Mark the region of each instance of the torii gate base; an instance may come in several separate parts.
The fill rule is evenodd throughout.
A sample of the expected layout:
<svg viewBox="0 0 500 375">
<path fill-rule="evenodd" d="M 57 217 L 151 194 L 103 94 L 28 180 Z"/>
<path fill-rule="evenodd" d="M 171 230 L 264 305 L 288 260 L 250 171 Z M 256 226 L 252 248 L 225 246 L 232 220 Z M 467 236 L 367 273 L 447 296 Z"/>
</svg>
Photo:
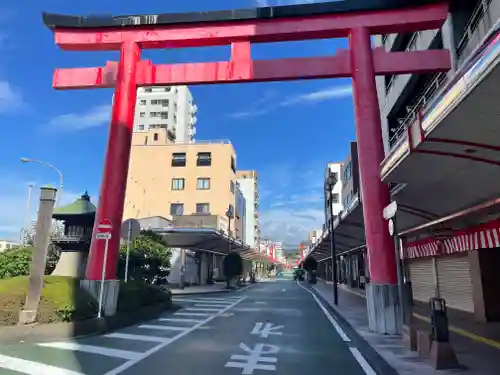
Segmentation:
<svg viewBox="0 0 500 375">
<path fill-rule="evenodd" d="M 379 109 L 374 75 L 424 73 L 450 70 L 450 57 L 448 51 L 439 50 L 404 52 L 385 52 L 382 48 L 372 51 L 370 40 L 371 34 L 388 34 L 440 28 L 446 19 L 448 12 L 448 5 L 430 0 L 401 0 L 399 8 L 391 1 L 384 5 L 368 5 L 369 1 L 346 1 L 338 2 L 237 11 L 198 14 L 156 15 L 90 19 L 57 15 L 45 15 L 45 23 L 54 29 L 56 42 L 62 48 L 68 50 L 120 50 L 120 63 L 108 63 L 105 68 L 61 69 L 55 71 L 53 86 L 58 89 L 91 88 L 115 88 L 113 108 L 96 224 L 105 219 L 110 220 L 113 226 L 105 272 L 107 288 L 111 288 L 107 311 L 112 313 L 116 307 L 116 281 L 116 271 L 119 252 L 119 231 L 122 218 L 130 152 L 137 86 L 277 81 L 282 80 L 345 77 L 352 77 L 353 85 L 362 199 L 370 276 L 367 293 L 370 328 L 374 333 L 395 334 L 401 332 L 401 324 L 397 285 L 395 248 L 382 215 L 383 208 L 389 203 L 388 187 L 380 181 L 380 164 L 384 157 Z M 280 60 L 253 61 L 251 57 L 251 43 L 272 42 L 332 38 L 349 37 L 350 49 L 334 56 Z M 156 65 L 140 60 L 141 49 L 228 45 L 232 47 L 231 60 L 227 62 Z M 87 288 L 96 291 L 92 286 L 99 285 L 104 261 L 104 241 L 98 241 L 93 238 L 86 272 Z M 408 3 L 426 5 L 401 8 Z M 356 12 L 344 12 L 350 5 Z"/>
</svg>

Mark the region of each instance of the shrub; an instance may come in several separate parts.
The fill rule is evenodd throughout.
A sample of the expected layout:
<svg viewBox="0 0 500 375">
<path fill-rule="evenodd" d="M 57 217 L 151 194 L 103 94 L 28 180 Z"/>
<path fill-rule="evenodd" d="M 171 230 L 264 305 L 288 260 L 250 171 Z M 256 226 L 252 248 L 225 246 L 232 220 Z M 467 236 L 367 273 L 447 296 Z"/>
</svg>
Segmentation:
<svg viewBox="0 0 500 375">
<path fill-rule="evenodd" d="M 243 272 L 243 260 L 240 254 L 236 252 L 231 252 L 224 258 L 223 265 L 224 274 L 226 278 L 228 288 L 230 281 L 236 277 L 241 275 Z"/>
<path fill-rule="evenodd" d="M 17 246 L 1 253 L 0 254 L 0 279 L 29 275 L 32 256 L 35 247 L 29 246 L 24 247 L 22 246 Z M 45 274 L 50 274 L 54 270 L 58 260 L 59 260 L 59 250 L 54 244 L 49 244 L 48 252 L 47 255 L 46 270 Z"/>
</svg>

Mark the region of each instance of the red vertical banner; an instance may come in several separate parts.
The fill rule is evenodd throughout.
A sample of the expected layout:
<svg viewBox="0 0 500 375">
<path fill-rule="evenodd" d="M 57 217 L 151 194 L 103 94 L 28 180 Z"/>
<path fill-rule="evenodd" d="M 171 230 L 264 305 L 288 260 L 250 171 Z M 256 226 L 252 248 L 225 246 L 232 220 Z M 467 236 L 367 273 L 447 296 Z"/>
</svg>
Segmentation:
<svg viewBox="0 0 500 375">
<path fill-rule="evenodd" d="M 302 243 L 300 246 L 301 253 L 301 257 L 300 258 L 302 262 L 304 259 L 304 246 Z"/>
</svg>

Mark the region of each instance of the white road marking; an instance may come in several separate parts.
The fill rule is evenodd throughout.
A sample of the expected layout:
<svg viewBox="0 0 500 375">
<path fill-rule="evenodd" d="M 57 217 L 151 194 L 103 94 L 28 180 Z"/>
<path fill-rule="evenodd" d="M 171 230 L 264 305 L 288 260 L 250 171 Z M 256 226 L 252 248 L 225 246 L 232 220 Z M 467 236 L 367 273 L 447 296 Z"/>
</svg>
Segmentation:
<svg viewBox="0 0 500 375">
<path fill-rule="evenodd" d="M 179 331 L 182 332 L 189 330 L 189 327 L 181 327 L 173 326 L 157 325 L 146 324 L 142 325 L 139 325 L 138 328 L 148 329 L 161 330 Z"/>
<path fill-rule="evenodd" d="M 376 373 L 358 349 L 354 347 L 349 347 L 350 351 L 365 373 L 367 375 L 377 375 Z"/>
<path fill-rule="evenodd" d="M 198 303 L 193 306 L 202 307 L 209 307 L 223 308 L 227 306 L 226 304 L 222 304 L 204 303 Z"/>
<path fill-rule="evenodd" d="M 216 312 L 220 311 L 220 308 L 201 308 L 195 307 L 193 308 L 189 307 L 191 308 L 186 308 L 182 310 L 189 311 L 201 311 Z"/>
<path fill-rule="evenodd" d="M 110 333 L 112 334 L 107 334 L 103 337 L 127 340 L 145 341 L 162 343 L 167 342 L 171 340 L 170 338 L 154 336 L 142 335 L 133 334 L 117 333 Z"/>
<path fill-rule="evenodd" d="M 256 370 L 276 371 L 276 365 L 264 364 L 267 363 L 277 363 L 278 359 L 276 357 L 272 357 L 269 355 L 278 353 L 280 349 L 278 346 L 260 343 L 255 345 L 253 348 L 248 347 L 245 343 L 240 343 L 239 348 L 248 354 L 243 355 L 241 354 L 235 354 L 230 356 L 230 360 L 225 365 L 225 367 L 242 369 L 241 375 L 251 375 Z"/>
<path fill-rule="evenodd" d="M 111 357 L 120 358 L 131 360 L 135 359 L 140 356 L 140 353 L 124 350 L 115 349 L 98 346 L 88 345 L 84 345 L 73 342 L 54 342 L 52 343 L 44 343 L 38 344 L 38 346 L 54 348 L 58 349 L 76 351 L 89 353 L 102 355 Z"/>
<path fill-rule="evenodd" d="M 346 342 L 350 342 L 351 340 L 340 326 L 338 322 L 335 319 L 325 307 L 313 292 L 304 287 L 297 281 L 297 285 L 304 290 L 310 294 L 311 294 L 314 299 L 325 315 L 335 329 L 342 339 Z"/>
<path fill-rule="evenodd" d="M 258 284 L 251 284 L 249 285 L 239 289 L 238 291 L 237 289 L 237 292 L 241 292 L 247 289 L 256 285 Z M 237 297 L 233 297 L 231 298 L 235 298 Z"/>
<path fill-rule="evenodd" d="M 198 323 L 204 321 L 202 320 L 197 319 L 181 318 L 159 318 L 158 321 L 163 321 L 180 322 L 189 322 Z"/>
<path fill-rule="evenodd" d="M 247 297 L 243 297 L 236 301 L 218 313 L 213 315 L 191 327 L 185 331 L 181 332 L 175 336 L 171 338 L 170 342 L 166 342 L 154 347 L 147 351 L 142 353 L 136 358 L 125 363 L 112 370 L 111 370 L 103 375 L 117 375 L 144 359 L 164 348 L 170 344 L 187 335 L 192 332 L 226 312 L 244 300 Z M 45 375 L 48 373 L 52 375 L 60 375 L 50 371 L 45 373 L 35 374 L 33 375 Z M 63 372 L 61 375 L 65 375 Z M 72 373 L 67 375 L 73 375 Z M 79 374 L 73 374 L 76 375 L 81 375 Z"/>
<path fill-rule="evenodd" d="M 201 299 L 172 299 L 173 302 L 183 302 L 202 303 L 206 302 L 209 303 L 220 303 L 229 304 L 233 302 L 235 300 L 227 300 L 213 299 L 209 300 Z"/>
<path fill-rule="evenodd" d="M 55 375 L 86 375 L 79 372 L 61 368 L 36 362 L 31 361 L 13 357 L 5 356 L 0 354 L 0 368 L 6 369 L 25 374 L 32 375 L 48 375 L 46 374 Z"/>
<path fill-rule="evenodd" d="M 211 315 L 212 314 L 206 313 L 196 313 L 182 312 L 178 312 L 173 315 L 180 316 L 193 316 L 206 317 Z M 222 311 L 224 311 L 223 309 Z"/>
</svg>

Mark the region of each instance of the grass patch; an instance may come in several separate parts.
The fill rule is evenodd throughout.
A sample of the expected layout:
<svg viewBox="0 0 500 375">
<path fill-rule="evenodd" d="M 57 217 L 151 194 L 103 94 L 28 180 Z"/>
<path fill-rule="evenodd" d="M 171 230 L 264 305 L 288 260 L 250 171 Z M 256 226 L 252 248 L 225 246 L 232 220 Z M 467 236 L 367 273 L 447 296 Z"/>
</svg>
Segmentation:
<svg viewBox="0 0 500 375">
<path fill-rule="evenodd" d="M 85 290 L 81 289 L 79 280 L 75 278 L 58 276 L 45 276 L 40 302 L 37 314 L 37 322 L 42 324 L 60 322 L 78 321 L 92 318 L 97 316 L 98 305 L 96 300 L 89 295 Z M 118 312 L 124 312 L 136 310 L 142 307 L 156 305 L 162 303 L 170 303 L 172 294 L 167 290 L 136 282 L 130 282 L 127 284 L 121 283 L 118 301 Z M 19 276 L 6 279 L 0 279 L 0 325 L 14 325 L 18 323 L 19 313 L 25 302 L 28 284 L 28 276 Z"/>
</svg>

